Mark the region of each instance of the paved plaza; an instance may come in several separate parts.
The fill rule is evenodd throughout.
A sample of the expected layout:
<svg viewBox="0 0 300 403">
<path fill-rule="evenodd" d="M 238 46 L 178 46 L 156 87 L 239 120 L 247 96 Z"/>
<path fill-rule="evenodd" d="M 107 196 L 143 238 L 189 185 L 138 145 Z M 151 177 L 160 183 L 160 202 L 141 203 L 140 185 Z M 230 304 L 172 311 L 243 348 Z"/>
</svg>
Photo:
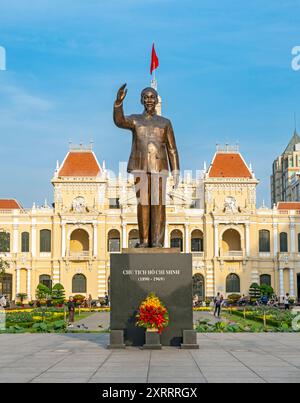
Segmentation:
<svg viewBox="0 0 300 403">
<path fill-rule="evenodd" d="M 197 351 L 182 350 L 174 348 L 165 348 L 161 351 L 146 351 L 136 348 L 129 348 L 125 350 L 106 350 L 109 335 L 104 333 L 84 334 L 24 334 L 14 335 L 4 334 L 0 336 L 0 355 L 1 359 L 0 376 L 0 383 L 24 382 L 28 383 L 61 382 L 84 383 L 138 383 L 142 382 L 153 383 L 179 383 L 183 382 L 192 383 L 203 383 L 222 382 L 226 383 L 253 382 L 287 382 L 296 383 L 300 382 L 300 347 L 298 334 L 198 334 L 198 341 L 201 349 Z"/>
</svg>

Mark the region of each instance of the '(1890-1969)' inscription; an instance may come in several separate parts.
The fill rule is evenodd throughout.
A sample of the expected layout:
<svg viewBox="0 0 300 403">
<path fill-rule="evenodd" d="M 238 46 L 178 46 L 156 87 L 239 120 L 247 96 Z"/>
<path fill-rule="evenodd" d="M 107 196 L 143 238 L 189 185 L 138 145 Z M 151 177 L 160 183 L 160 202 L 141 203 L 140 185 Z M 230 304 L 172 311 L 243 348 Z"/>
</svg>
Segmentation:
<svg viewBox="0 0 300 403">
<path fill-rule="evenodd" d="M 137 269 L 131 270 L 127 269 L 123 269 L 123 275 L 126 276 L 131 276 L 138 277 L 137 280 L 140 281 L 155 281 L 153 282 L 165 281 L 167 276 L 180 276 L 181 272 L 181 270 L 159 269 Z"/>
</svg>

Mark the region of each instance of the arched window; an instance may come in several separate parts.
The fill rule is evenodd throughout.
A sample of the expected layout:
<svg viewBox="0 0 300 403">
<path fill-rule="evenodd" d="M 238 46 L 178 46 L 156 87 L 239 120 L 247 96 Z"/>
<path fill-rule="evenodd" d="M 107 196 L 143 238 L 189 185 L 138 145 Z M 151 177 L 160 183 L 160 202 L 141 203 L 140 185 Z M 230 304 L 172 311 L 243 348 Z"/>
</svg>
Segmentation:
<svg viewBox="0 0 300 403">
<path fill-rule="evenodd" d="M 29 233 L 27 232 L 23 232 L 21 236 L 21 251 L 24 253 L 28 253 L 29 251 Z"/>
<path fill-rule="evenodd" d="M 9 253 L 10 251 L 10 233 L 4 232 L 0 232 L 0 253 Z"/>
<path fill-rule="evenodd" d="M 280 235 L 280 252 L 285 253 L 289 252 L 288 251 L 288 236 L 286 232 L 281 232 Z"/>
<path fill-rule="evenodd" d="M 108 252 L 112 253 L 116 252 L 120 252 L 120 234 L 118 230 L 110 230 L 108 234 Z"/>
<path fill-rule="evenodd" d="M 260 278 L 260 285 L 266 285 L 271 286 L 271 275 L 263 274 L 265 275 L 261 275 Z"/>
<path fill-rule="evenodd" d="M 72 293 L 86 293 L 87 291 L 87 282 L 86 277 L 82 274 L 75 274 L 72 280 Z"/>
<path fill-rule="evenodd" d="M 195 274 L 193 277 L 193 296 L 197 295 L 199 299 L 203 300 L 205 297 L 205 283 L 203 275 L 199 274 Z"/>
<path fill-rule="evenodd" d="M 179 230 L 173 230 L 171 234 L 171 248 L 179 248 L 182 253 L 183 250 L 183 236 L 181 231 Z"/>
<path fill-rule="evenodd" d="M 300 254 L 300 233 L 298 233 L 298 251 Z"/>
<path fill-rule="evenodd" d="M 227 279 L 226 280 L 226 292 L 229 293 L 239 293 L 240 291 L 240 279 L 238 275 L 231 273 L 233 274 L 228 275 Z"/>
<path fill-rule="evenodd" d="M 194 252 L 203 252 L 203 235 L 202 231 L 198 230 L 194 230 L 191 235 L 191 251 Z"/>
<path fill-rule="evenodd" d="M 40 252 L 45 253 L 50 253 L 51 251 L 51 231 L 49 230 L 41 230 L 40 233 Z"/>
<path fill-rule="evenodd" d="M 70 252 L 73 254 L 79 254 L 85 252 L 89 252 L 89 236 L 88 232 L 83 229 L 77 229 L 72 232 L 70 239 Z"/>
<path fill-rule="evenodd" d="M 44 285 L 48 287 L 51 291 L 52 287 L 52 281 L 50 275 L 40 275 L 39 278 L 39 283 Z"/>
<path fill-rule="evenodd" d="M 8 300 L 11 301 L 12 299 L 12 290 L 13 278 L 12 274 L 9 274 L 5 273 L 4 275 L 0 276 L 0 294 L 3 295 L 7 296 Z"/>
<path fill-rule="evenodd" d="M 270 231 L 266 230 L 260 230 L 259 233 L 259 252 L 270 252 Z"/>
<path fill-rule="evenodd" d="M 139 234 L 138 230 L 133 229 L 135 230 L 131 230 L 129 234 L 128 247 L 131 248 L 136 248 L 140 241 L 139 238 Z"/>
<path fill-rule="evenodd" d="M 223 234 L 222 239 L 222 243 L 223 251 L 226 252 L 237 251 L 241 251 L 241 238 L 240 234 L 237 230 L 233 229 L 227 229 Z"/>
</svg>

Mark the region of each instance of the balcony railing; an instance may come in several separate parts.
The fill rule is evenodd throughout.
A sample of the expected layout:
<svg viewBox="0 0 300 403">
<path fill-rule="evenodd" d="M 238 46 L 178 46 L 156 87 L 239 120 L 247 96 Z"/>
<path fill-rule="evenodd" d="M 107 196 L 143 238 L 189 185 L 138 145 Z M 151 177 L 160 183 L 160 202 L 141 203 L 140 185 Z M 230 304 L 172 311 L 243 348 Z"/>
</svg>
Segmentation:
<svg viewBox="0 0 300 403">
<path fill-rule="evenodd" d="M 221 256 L 227 258 L 243 258 L 244 256 L 244 252 L 242 250 L 238 251 L 234 251 L 233 250 L 229 251 L 221 251 Z"/>
<path fill-rule="evenodd" d="M 91 256 L 89 251 L 84 251 L 80 252 L 69 252 L 69 258 L 72 260 L 80 260 L 89 259 Z"/>
<path fill-rule="evenodd" d="M 204 252 L 192 252 L 193 257 L 198 258 L 204 258 Z"/>
</svg>

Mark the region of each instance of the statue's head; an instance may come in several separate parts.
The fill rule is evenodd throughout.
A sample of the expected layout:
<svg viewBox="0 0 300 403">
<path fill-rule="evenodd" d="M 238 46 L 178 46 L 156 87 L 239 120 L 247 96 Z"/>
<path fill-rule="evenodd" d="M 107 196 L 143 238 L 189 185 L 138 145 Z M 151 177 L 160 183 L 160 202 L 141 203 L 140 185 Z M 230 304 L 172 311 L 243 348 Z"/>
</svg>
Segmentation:
<svg viewBox="0 0 300 403">
<path fill-rule="evenodd" d="M 157 105 L 159 101 L 158 98 L 158 94 L 156 90 L 150 87 L 148 87 L 144 89 L 141 94 L 141 102 L 144 106 L 146 111 L 149 113 L 154 113 Z"/>
</svg>

